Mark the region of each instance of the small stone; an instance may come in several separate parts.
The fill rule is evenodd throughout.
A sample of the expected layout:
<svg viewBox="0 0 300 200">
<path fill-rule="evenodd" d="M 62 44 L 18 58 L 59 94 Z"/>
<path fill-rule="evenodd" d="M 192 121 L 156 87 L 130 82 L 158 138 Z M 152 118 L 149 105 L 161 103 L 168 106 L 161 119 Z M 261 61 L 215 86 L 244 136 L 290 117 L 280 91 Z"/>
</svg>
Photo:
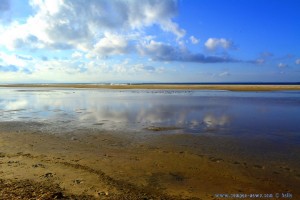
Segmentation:
<svg viewBox="0 0 300 200">
<path fill-rule="evenodd" d="M 64 196 L 62 192 L 58 192 L 54 193 L 51 197 L 51 198 L 56 199 L 60 199 L 64 198 Z"/>
<path fill-rule="evenodd" d="M 106 191 L 102 191 L 97 193 L 99 194 L 97 195 L 102 196 L 108 196 L 110 194 Z"/>
<path fill-rule="evenodd" d="M 74 141 L 78 139 L 74 137 L 71 137 L 71 141 L 72 140 Z"/>
<path fill-rule="evenodd" d="M 40 163 L 32 165 L 33 168 L 39 168 L 37 167 L 45 168 L 45 166 L 43 164 Z"/>
<path fill-rule="evenodd" d="M 42 176 L 42 177 L 47 178 L 53 177 L 54 176 L 53 173 L 49 173 L 51 172 L 47 173 L 43 175 Z"/>
<path fill-rule="evenodd" d="M 77 179 L 73 181 L 75 184 L 80 184 L 84 181 Z"/>
</svg>

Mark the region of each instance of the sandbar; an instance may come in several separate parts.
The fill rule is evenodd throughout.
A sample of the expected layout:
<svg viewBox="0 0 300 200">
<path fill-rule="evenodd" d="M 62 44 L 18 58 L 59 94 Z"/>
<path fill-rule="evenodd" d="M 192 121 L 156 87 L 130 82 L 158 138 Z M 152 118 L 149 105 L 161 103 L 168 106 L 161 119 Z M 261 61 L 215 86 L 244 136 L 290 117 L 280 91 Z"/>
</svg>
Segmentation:
<svg viewBox="0 0 300 200">
<path fill-rule="evenodd" d="M 229 85 L 222 84 L 218 85 L 213 84 L 203 85 L 181 84 L 8 84 L 6 85 L 0 85 L 0 87 L 7 87 L 42 88 L 82 88 L 80 89 L 87 88 L 112 89 L 161 89 L 184 90 L 218 90 L 241 91 L 267 91 L 290 90 L 300 90 L 300 85 L 279 85 L 281 84 L 275 85 L 266 85 L 264 84 L 260 85 L 252 84 L 254 85 L 248 84 L 243 84 L 237 85 L 227 84 Z"/>
</svg>

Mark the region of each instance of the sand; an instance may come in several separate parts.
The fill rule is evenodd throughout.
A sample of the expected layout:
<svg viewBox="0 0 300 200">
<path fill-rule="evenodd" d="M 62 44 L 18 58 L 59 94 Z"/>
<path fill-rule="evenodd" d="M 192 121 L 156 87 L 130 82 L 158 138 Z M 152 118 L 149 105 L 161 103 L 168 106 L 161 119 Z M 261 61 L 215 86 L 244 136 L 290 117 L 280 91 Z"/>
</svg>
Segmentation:
<svg viewBox="0 0 300 200">
<path fill-rule="evenodd" d="M 213 137 L 208 134 L 199 135 L 185 134 L 168 134 L 160 133 L 155 130 L 150 134 L 110 132 L 88 129 L 84 129 L 73 132 L 54 134 L 50 131 L 46 132 L 43 128 L 46 124 L 30 122 L 0 122 L 0 199 L 101 199 L 222 199 L 215 196 L 219 194 L 252 194 L 293 195 L 293 199 L 300 199 L 300 177 L 299 162 L 290 162 L 284 155 L 269 153 L 264 155 L 244 153 L 249 148 L 253 148 L 257 141 L 249 141 L 245 142 L 226 137 Z M 299 148 L 292 149 L 290 157 L 292 161 L 299 157 Z M 260 141 L 262 147 L 268 147 L 269 143 Z M 279 149 L 275 145 L 273 149 Z"/>
<path fill-rule="evenodd" d="M 174 89 L 179 90 L 177 89 L 188 90 L 220 90 L 241 91 L 266 91 L 289 90 L 300 90 L 300 85 L 187 85 L 157 84 L 144 84 L 138 85 L 140 84 L 128 85 L 108 85 L 86 84 L 10 84 L 8 85 L 0 85 L 0 87 L 32 87 L 51 88 L 55 87 L 56 88 L 91 88 L 114 89 Z"/>
</svg>

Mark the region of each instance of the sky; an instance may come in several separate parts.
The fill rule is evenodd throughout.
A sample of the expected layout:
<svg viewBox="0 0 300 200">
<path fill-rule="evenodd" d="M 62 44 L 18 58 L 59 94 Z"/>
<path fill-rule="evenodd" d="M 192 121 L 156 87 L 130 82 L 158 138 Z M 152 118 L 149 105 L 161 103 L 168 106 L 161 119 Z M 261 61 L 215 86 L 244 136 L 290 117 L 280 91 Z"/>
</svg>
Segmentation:
<svg viewBox="0 0 300 200">
<path fill-rule="evenodd" d="M 133 82 L 300 82 L 300 0 L 163 0 L 7 0 L 0 0 L 0 83 L 74 83 Z"/>
</svg>

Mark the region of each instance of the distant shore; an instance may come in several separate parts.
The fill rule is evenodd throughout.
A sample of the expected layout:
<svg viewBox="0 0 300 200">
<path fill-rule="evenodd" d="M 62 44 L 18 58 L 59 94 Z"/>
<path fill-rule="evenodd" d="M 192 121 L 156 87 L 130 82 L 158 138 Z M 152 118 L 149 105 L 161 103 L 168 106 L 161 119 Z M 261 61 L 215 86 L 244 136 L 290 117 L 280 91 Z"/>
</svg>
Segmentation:
<svg viewBox="0 0 300 200">
<path fill-rule="evenodd" d="M 46 88 L 93 88 L 98 89 L 96 88 L 103 89 L 162 89 L 185 90 L 218 90 L 241 91 L 270 91 L 291 90 L 300 90 L 300 85 L 294 85 L 280 84 L 268 85 L 264 84 L 260 85 L 256 84 L 219 84 L 221 85 L 215 84 L 194 84 L 196 85 L 190 84 L 2 84 L 0 87 L 8 87 L 41 88 L 39 87 Z"/>
</svg>

